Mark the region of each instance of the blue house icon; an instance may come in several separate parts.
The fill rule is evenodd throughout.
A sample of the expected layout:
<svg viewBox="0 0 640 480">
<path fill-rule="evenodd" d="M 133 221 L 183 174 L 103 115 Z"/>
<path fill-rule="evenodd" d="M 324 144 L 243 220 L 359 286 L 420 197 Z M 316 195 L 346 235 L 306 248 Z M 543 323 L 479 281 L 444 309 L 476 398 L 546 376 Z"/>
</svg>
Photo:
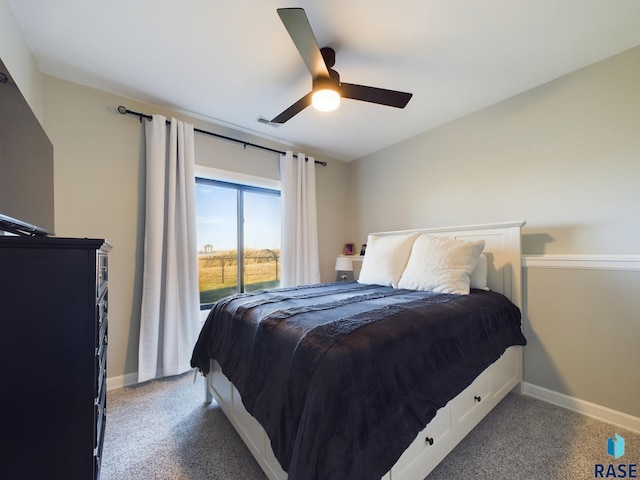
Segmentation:
<svg viewBox="0 0 640 480">
<path fill-rule="evenodd" d="M 615 459 L 617 459 L 624 455 L 625 451 L 625 442 L 624 438 L 617 434 L 615 434 L 615 439 L 614 437 L 608 438 L 607 443 L 607 453 Z"/>
</svg>

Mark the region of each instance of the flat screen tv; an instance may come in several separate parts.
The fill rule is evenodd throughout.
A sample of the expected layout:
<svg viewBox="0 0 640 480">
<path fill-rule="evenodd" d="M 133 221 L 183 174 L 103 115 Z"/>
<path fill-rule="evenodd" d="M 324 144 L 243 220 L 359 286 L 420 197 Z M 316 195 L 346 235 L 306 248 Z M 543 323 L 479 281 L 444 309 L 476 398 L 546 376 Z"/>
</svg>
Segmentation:
<svg viewBox="0 0 640 480">
<path fill-rule="evenodd" d="M 20 235 L 54 235 L 54 202 L 53 147 L 43 128 L 0 58 L 0 235 L 2 231 Z"/>
</svg>

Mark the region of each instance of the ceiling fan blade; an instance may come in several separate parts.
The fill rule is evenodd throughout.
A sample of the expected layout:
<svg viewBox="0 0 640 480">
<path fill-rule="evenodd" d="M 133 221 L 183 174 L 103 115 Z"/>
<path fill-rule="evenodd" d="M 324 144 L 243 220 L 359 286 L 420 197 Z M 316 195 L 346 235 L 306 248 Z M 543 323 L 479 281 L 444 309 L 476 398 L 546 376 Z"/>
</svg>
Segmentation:
<svg viewBox="0 0 640 480">
<path fill-rule="evenodd" d="M 367 86 L 346 83 L 342 82 L 340 86 L 341 96 L 347 98 L 399 108 L 404 108 L 412 97 L 411 93 L 402 92 Z"/>
<path fill-rule="evenodd" d="M 277 12 L 305 63 L 313 78 L 320 76 L 329 77 L 328 67 L 326 65 L 305 12 L 303 8 L 279 8 Z"/>
<path fill-rule="evenodd" d="M 276 123 L 280 124 L 284 123 L 300 112 L 304 109 L 311 104 L 312 96 L 312 92 L 310 92 L 285 110 L 274 118 L 270 123 Z"/>
</svg>

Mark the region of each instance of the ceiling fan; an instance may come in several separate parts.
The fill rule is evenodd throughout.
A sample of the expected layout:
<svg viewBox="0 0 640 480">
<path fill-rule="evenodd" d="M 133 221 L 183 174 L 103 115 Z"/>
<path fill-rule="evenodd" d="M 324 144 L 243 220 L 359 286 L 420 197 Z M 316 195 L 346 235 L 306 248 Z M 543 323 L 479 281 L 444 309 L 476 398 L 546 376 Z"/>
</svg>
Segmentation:
<svg viewBox="0 0 640 480">
<path fill-rule="evenodd" d="M 303 8 L 281 8 L 276 10 L 312 76 L 312 91 L 296 102 L 274 118 L 271 123 L 283 124 L 311 104 L 318 110 L 327 111 L 333 110 L 338 107 L 341 98 L 346 98 L 399 108 L 404 108 L 413 95 L 403 92 L 341 82 L 338 72 L 332 69 L 335 63 L 335 51 L 330 47 L 319 48 L 313 32 L 305 12 Z"/>
</svg>

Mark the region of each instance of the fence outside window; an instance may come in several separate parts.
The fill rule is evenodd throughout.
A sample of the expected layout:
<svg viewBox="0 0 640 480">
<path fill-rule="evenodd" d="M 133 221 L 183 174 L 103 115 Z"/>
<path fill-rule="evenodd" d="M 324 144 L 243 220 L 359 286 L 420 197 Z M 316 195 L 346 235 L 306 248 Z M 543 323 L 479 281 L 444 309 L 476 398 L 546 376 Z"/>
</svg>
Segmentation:
<svg viewBox="0 0 640 480">
<path fill-rule="evenodd" d="M 237 252 L 233 251 L 215 253 L 206 251 L 198 254 L 200 304 L 210 304 L 226 296 L 238 293 L 238 257 Z M 280 250 L 263 249 L 265 250 L 253 251 L 249 250 L 244 252 L 244 291 L 253 291 L 261 289 L 278 288 L 280 281 Z"/>
</svg>

